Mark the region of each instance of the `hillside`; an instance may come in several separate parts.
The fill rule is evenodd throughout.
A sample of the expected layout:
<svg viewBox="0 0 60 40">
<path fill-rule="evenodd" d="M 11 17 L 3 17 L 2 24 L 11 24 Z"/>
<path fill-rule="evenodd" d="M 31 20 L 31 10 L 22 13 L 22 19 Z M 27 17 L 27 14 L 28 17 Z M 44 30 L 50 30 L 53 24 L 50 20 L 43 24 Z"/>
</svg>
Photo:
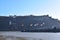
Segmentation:
<svg viewBox="0 0 60 40">
<path fill-rule="evenodd" d="M 32 16 L 0 16 L 0 31 L 15 31 L 28 32 L 60 32 L 60 21 L 57 19 L 52 18 L 47 15 L 39 16 L 34 16 L 30 15 Z"/>
</svg>

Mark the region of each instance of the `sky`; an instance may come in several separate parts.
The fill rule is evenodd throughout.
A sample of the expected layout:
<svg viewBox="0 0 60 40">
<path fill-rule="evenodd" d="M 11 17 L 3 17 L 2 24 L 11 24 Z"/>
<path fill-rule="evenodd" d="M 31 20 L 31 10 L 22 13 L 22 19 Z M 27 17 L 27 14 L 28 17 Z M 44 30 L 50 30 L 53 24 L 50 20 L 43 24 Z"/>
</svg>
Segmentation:
<svg viewBox="0 0 60 40">
<path fill-rule="evenodd" d="M 27 15 L 38 15 L 36 16 L 44 15 L 48 15 L 52 17 L 60 20 L 60 0 L 0 0 L 0 16 L 6 16 L 13 15 L 17 15 L 18 17 L 18 15 L 22 16 Z"/>
</svg>

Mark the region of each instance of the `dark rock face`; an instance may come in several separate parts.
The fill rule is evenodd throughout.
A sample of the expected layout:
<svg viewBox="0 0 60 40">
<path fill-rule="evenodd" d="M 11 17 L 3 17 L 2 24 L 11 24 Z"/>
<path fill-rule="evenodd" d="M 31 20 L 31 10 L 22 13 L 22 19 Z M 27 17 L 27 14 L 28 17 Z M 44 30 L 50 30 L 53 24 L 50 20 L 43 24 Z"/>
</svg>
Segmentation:
<svg viewBox="0 0 60 40">
<path fill-rule="evenodd" d="M 29 32 L 60 32 L 60 21 L 56 19 L 54 19 L 48 16 L 49 15 L 46 15 L 42 16 L 13 16 L 15 17 L 7 16 L 9 17 L 5 16 L 0 16 L 0 31 L 16 31 Z"/>
</svg>

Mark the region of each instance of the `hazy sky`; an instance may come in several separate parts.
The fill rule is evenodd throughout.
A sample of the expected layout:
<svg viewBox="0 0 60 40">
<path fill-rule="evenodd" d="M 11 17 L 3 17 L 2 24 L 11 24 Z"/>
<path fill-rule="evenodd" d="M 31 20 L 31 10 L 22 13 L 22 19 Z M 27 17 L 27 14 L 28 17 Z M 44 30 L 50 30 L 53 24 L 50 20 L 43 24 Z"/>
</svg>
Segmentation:
<svg viewBox="0 0 60 40">
<path fill-rule="evenodd" d="M 2 16 L 7 15 L 5 16 L 10 15 L 46 15 L 47 14 L 55 18 L 56 18 L 60 19 L 60 0 L 0 0 L 0 15 L 4 15 Z"/>
</svg>

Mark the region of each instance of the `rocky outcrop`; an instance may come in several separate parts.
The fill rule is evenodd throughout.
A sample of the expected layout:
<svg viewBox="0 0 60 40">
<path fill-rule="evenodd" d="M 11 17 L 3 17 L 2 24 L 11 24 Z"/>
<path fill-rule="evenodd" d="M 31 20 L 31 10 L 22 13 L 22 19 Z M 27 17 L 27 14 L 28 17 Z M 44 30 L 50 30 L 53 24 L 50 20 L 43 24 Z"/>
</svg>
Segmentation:
<svg viewBox="0 0 60 40">
<path fill-rule="evenodd" d="M 44 16 L 0 16 L 0 31 L 16 31 L 29 32 L 60 32 L 60 21 L 57 19 L 52 18 L 47 15 L 42 15 Z"/>
</svg>

